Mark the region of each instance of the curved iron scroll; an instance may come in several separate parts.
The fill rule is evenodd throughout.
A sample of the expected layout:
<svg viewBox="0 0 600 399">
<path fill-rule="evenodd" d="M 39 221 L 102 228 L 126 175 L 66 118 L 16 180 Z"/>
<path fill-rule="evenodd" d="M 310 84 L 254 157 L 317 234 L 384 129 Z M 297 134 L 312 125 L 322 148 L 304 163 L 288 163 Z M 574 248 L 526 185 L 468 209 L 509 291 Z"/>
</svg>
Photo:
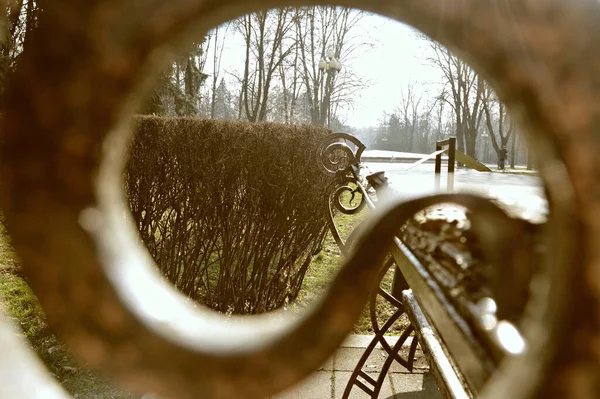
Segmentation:
<svg viewBox="0 0 600 399">
<path fill-rule="evenodd" d="M 243 13 L 274 6 L 307 4 L 311 1 L 168 0 L 56 0 L 45 2 L 37 33 L 28 44 L 5 97 L 1 162 L 3 208 L 13 241 L 27 277 L 46 312 L 50 324 L 80 359 L 113 375 L 126 386 L 139 391 L 151 390 L 169 397 L 252 398 L 266 397 L 300 380 L 327 359 L 351 329 L 376 282 L 384 254 L 398 225 L 420 208 L 442 201 L 474 205 L 483 213 L 496 211 L 488 202 L 472 197 L 438 196 L 387 207 L 375 216 L 325 297 L 308 315 L 292 323 L 282 323 L 275 315 L 247 319 L 223 318 L 206 311 L 189 308 L 152 270 L 152 261 L 134 236 L 132 226 L 124 225 L 118 205 L 122 197 L 119 185 L 125 145 L 113 133 L 123 126 L 124 116 L 138 104 L 138 94 L 148 90 L 147 77 L 169 53 L 168 43 L 178 42 L 195 22 L 199 33 Z M 588 398 L 597 395 L 600 365 L 600 268 L 600 233 L 598 183 L 600 142 L 597 138 L 600 115 L 600 58 L 599 7 L 597 1 L 537 0 L 393 0 L 328 0 L 323 3 L 365 8 L 406 22 L 463 54 L 490 82 L 527 128 L 540 154 L 539 163 L 551 202 L 550 243 L 544 278 L 534 284 L 525 333 L 532 344 L 525 355 L 505 360 L 481 394 L 487 398 Z M 31 397 L 41 386 L 56 388 L 33 373 L 26 383 L 3 368 L 0 372 L 0 397 Z M 17 356 L 11 364 L 19 364 L 19 351 L 10 351 Z"/>
<path fill-rule="evenodd" d="M 359 179 L 359 168 L 362 154 L 366 147 L 358 138 L 346 133 L 334 133 L 326 136 L 320 144 L 319 159 L 323 172 L 337 176 L 329 189 L 330 194 L 326 212 L 326 218 L 328 226 L 334 240 L 342 253 L 347 256 L 348 250 L 336 226 L 334 214 L 336 210 L 346 215 L 358 214 L 369 202 L 366 192 Z M 344 205 L 344 194 L 349 194 L 350 198 L 347 202 L 349 206 Z M 355 146 L 355 151 L 345 143 L 349 141 Z"/>
<path fill-rule="evenodd" d="M 319 160 L 324 171 L 334 175 L 346 170 L 352 166 L 360 163 L 362 154 L 366 148 L 362 142 L 354 136 L 346 133 L 333 133 L 327 135 L 323 140 L 320 146 Z M 353 144 L 357 148 L 353 149 L 346 142 Z"/>
<path fill-rule="evenodd" d="M 351 215 L 356 214 L 363 210 L 366 204 L 368 204 L 368 198 L 366 192 L 360 182 L 354 176 L 345 176 L 341 175 L 335 180 L 330 188 L 330 194 L 328 202 L 326 206 L 326 219 L 329 230 L 338 247 L 344 256 L 348 256 L 349 252 L 346 244 L 342 238 L 335 222 L 335 212 L 336 210 L 346 215 Z M 348 202 L 350 206 L 344 205 L 344 194 L 348 192 L 351 196 Z M 358 193 L 359 199 L 355 200 Z M 355 184 L 355 187 L 350 186 Z"/>
</svg>

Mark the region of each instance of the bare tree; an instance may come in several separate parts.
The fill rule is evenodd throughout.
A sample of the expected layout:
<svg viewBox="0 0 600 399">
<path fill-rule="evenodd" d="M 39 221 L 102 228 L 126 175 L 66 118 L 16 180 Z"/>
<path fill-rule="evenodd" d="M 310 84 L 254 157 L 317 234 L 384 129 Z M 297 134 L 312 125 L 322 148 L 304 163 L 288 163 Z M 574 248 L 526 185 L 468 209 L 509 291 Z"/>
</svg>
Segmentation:
<svg viewBox="0 0 600 399">
<path fill-rule="evenodd" d="M 202 100 L 200 89 L 207 77 L 203 72 L 206 62 L 208 42 L 204 38 L 190 45 L 187 52 L 169 64 L 168 68 L 160 75 L 156 87 L 140 111 L 146 114 L 188 116 L 198 116 Z"/>
<path fill-rule="evenodd" d="M 279 101 L 282 102 L 283 108 L 283 121 L 286 123 L 292 123 L 296 122 L 296 110 L 298 100 L 302 86 L 302 84 L 299 72 L 299 51 L 297 43 L 297 33 L 294 38 L 295 44 L 292 54 L 283 61 L 279 67 L 279 76 L 281 84 L 282 95 Z M 297 25 L 295 22 L 294 31 L 297 32 Z M 280 53 L 282 53 L 283 49 L 280 49 Z"/>
<path fill-rule="evenodd" d="M 205 39 L 200 43 L 195 43 L 189 53 L 177 62 L 177 70 L 182 74 L 182 78 L 181 82 L 178 75 L 178 84 L 184 94 L 183 98 L 178 103 L 179 109 L 177 115 L 197 115 L 200 103 L 200 88 L 207 77 L 203 72 L 206 61 L 206 53 Z"/>
<path fill-rule="evenodd" d="M 212 66 L 213 74 L 212 72 L 211 93 L 211 104 L 210 117 L 215 118 L 218 83 L 221 70 L 221 62 L 225 45 L 225 41 L 229 28 L 230 24 L 226 24 L 217 27 L 210 32 L 207 39 L 209 47 L 211 42 L 213 43 Z M 224 85 L 224 82 L 220 83 Z"/>
<path fill-rule="evenodd" d="M 456 124 L 456 132 L 458 149 L 475 158 L 478 132 L 483 113 L 482 100 L 484 89 L 484 81 L 459 57 L 437 42 L 430 41 L 434 56 L 430 58 L 430 62 L 441 70 L 444 77 L 444 88 L 440 97 L 450 105 L 453 110 Z"/>
<path fill-rule="evenodd" d="M 517 147 L 516 146 L 516 142 L 517 130 L 515 130 L 512 135 L 510 156 L 510 166 L 513 170 L 515 168 L 516 152 Z"/>
<path fill-rule="evenodd" d="M 15 67 L 17 59 L 29 42 L 37 24 L 38 16 L 42 12 L 44 2 L 39 0 L 6 0 L 0 2 L 0 8 L 3 14 L 0 18 L 0 46 L 0 95 L 4 91 L 7 79 L 9 75 Z"/>
<path fill-rule="evenodd" d="M 422 97 L 415 93 L 415 83 L 411 81 L 401 92 L 401 103 L 396 112 L 398 115 L 400 120 L 404 123 L 405 133 L 407 136 L 407 146 L 409 151 L 414 151 L 415 147 L 415 137 L 418 127 L 420 116 L 419 114 Z"/>
<path fill-rule="evenodd" d="M 244 44 L 243 63 L 239 71 L 233 70 L 226 71 L 230 78 L 227 83 L 229 88 L 239 87 L 239 95 L 235 99 L 238 118 L 253 121 L 275 120 L 287 123 L 310 123 L 324 125 L 330 119 L 337 126 L 341 124 L 336 115 L 340 108 L 351 106 L 358 91 L 367 84 L 350 68 L 344 68 L 342 72 L 337 74 L 323 73 L 319 68 L 319 63 L 330 49 L 343 54 L 342 61 L 349 60 L 359 47 L 368 45 L 368 40 L 359 41 L 350 32 L 362 17 L 362 13 L 339 7 L 316 7 L 288 8 L 258 12 L 241 17 L 232 23 L 234 34 L 240 35 Z M 214 73 L 211 84 L 210 103 L 214 104 L 219 82 L 224 39 L 223 26 L 211 32 L 208 39 L 209 45 L 213 46 L 212 60 Z M 216 115 L 212 105 L 210 115 Z"/>
<path fill-rule="evenodd" d="M 436 141 L 441 140 L 444 135 L 444 122 L 445 102 L 441 96 L 437 96 L 435 104 L 436 108 L 436 112 L 435 116 L 437 124 L 436 129 L 436 134 L 435 139 Z"/>
<path fill-rule="evenodd" d="M 336 58 L 344 64 L 351 59 L 355 52 L 362 47 L 370 45 L 368 41 L 358 40 L 352 35 L 352 31 L 363 17 L 364 13 L 346 8 L 327 6 L 310 6 L 296 9 L 294 20 L 296 27 L 295 31 L 298 44 L 297 51 L 297 58 L 294 65 L 300 68 L 299 73 L 306 95 L 305 99 L 308 103 L 311 124 L 325 125 L 331 112 L 335 115 L 336 110 L 341 106 L 350 106 L 358 91 L 365 86 L 364 80 L 359 79 L 355 73 L 350 68 L 344 68 L 341 73 L 327 73 L 319 68 L 319 63 L 326 58 L 328 52 L 333 51 Z"/>
<path fill-rule="evenodd" d="M 243 72 L 240 101 L 242 105 L 247 119 L 252 122 L 266 120 L 269 102 L 269 95 L 275 73 L 286 58 L 292 51 L 295 46 L 294 42 L 290 43 L 286 38 L 293 27 L 292 13 L 289 7 L 276 10 L 262 11 L 244 16 L 237 20 L 236 27 L 243 37 L 245 42 L 245 59 Z"/>
<path fill-rule="evenodd" d="M 506 107 L 503 103 L 491 89 L 486 83 L 481 102 L 485 115 L 487 129 L 494 149 L 499 159 L 502 149 L 507 145 L 509 140 L 513 134 L 515 129 L 512 119 L 508 117 Z M 512 158 L 512 166 L 514 169 L 514 155 Z M 513 147 L 513 155 L 514 153 L 514 145 Z"/>
</svg>

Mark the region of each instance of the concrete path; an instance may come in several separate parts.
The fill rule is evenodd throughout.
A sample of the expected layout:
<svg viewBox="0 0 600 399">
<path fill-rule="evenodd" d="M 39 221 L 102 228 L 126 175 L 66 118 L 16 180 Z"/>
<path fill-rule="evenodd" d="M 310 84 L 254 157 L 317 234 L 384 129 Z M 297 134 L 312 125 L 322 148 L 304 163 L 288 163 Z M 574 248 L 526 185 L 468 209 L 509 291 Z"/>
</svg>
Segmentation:
<svg viewBox="0 0 600 399">
<path fill-rule="evenodd" d="M 274 399 L 341 399 L 354 368 L 372 337 L 367 335 L 351 335 L 334 355 L 320 369 L 296 386 L 274 397 Z M 425 357 L 419 347 L 417 351 L 416 366 L 412 373 L 401 366 L 396 362 L 393 363 L 387 376 L 379 397 L 383 399 L 397 398 L 414 399 L 441 399 L 434 377 L 429 371 Z M 385 352 L 381 349 L 376 349 L 367 362 L 363 369 L 371 376 L 376 379 L 386 358 Z M 370 397 L 357 386 L 353 386 L 349 399 L 366 399 Z M 403 347 L 403 351 L 408 351 L 409 342 Z M 390 337 L 389 342 L 393 345 L 395 337 Z"/>
</svg>

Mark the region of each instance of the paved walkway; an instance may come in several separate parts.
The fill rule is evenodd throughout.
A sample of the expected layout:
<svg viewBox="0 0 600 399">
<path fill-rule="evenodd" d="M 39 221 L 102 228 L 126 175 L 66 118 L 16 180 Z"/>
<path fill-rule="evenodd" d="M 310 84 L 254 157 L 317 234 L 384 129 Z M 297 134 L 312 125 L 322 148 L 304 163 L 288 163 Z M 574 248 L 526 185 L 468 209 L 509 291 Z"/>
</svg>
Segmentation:
<svg viewBox="0 0 600 399">
<path fill-rule="evenodd" d="M 270 399 L 341 399 L 347 384 L 354 368 L 372 338 L 370 335 L 351 335 L 331 358 L 318 370 L 296 386 Z M 443 399 L 438 390 L 434 376 L 430 372 L 424 355 L 418 346 L 413 373 L 409 372 L 396 362 L 392 363 L 379 397 L 381 399 Z M 382 366 L 387 357 L 383 349 L 376 349 L 370 357 L 363 368 L 372 378 L 377 379 Z M 358 386 L 354 386 L 348 399 L 370 399 L 369 395 L 362 391 Z M 409 338 L 401 350 L 401 356 L 405 358 L 411 342 Z M 161 399 L 160 397 L 150 394 L 146 394 L 140 399 Z M 396 341 L 397 337 L 385 337 L 392 347 Z"/>
<path fill-rule="evenodd" d="M 301 383 L 285 392 L 274 397 L 274 399 L 341 399 L 354 368 L 372 337 L 370 336 L 353 335 L 349 337 L 339 350 L 318 370 Z M 397 398 L 412 399 L 441 399 L 434 377 L 429 371 L 424 355 L 418 348 L 414 371 L 410 373 L 396 362 L 393 363 L 387 376 L 379 397 L 383 399 Z M 367 361 L 364 370 L 375 379 L 379 377 L 379 372 L 386 358 L 385 352 L 377 348 Z M 369 398 L 369 396 L 357 386 L 353 386 L 349 399 L 356 399 Z M 401 352 L 408 352 L 408 347 L 406 343 Z M 393 337 L 389 337 L 392 344 L 393 344 Z"/>
</svg>

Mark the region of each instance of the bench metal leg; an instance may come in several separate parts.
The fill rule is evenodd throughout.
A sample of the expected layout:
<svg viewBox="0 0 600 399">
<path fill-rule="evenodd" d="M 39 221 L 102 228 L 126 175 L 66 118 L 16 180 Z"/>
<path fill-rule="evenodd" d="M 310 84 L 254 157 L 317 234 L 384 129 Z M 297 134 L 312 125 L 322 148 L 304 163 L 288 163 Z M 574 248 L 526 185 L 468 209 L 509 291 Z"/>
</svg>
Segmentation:
<svg viewBox="0 0 600 399">
<path fill-rule="evenodd" d="M 390 367 L 395 360 L 408 370 L 412 372 L 418 341 L 416 334 L 413 338 L 408 355 L 405 359 L 400 355 L 400 351 L 404 344 L 414 331 L 413 325 L 409 324 L 405 329 L 393 347 L 386 341 L 385 335 L 401 316 L 406 313 L 402 302 L 395 296 L 384 290 L 381 286 L 381 282 L 391 267 L 395 267 L 394 259 L 391 256 L 380 272 L 379 279 L 380 285 L 378 290 L 371 295 L 370 302 L 370 315 L 375 335 L 359 360 L 347 384 L 342 399 L 348 398 L 354 387 L 357 386 L 369 395 L 373 399 L 379 398 L 378 397 Z M 373 378 L 363 370 L 366 362 L 379 343 L 388 356 L 382 367 L 377 380 Z M 377 318 L 376 309 L 378 296 L 380 296 L 397 308 L 389 319 L 380 327 Z"/>
</svg>

